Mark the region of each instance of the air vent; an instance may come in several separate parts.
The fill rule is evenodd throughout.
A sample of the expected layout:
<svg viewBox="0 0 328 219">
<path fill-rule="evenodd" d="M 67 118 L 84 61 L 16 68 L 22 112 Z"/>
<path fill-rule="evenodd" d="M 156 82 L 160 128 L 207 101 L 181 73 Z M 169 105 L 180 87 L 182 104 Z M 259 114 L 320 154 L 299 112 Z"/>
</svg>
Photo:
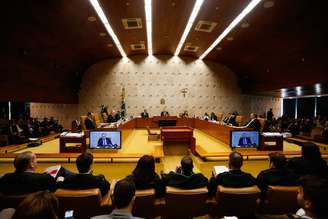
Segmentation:
<svg viewBox="0 0 328 219">
<path fill-rule="evenodd" d="M 142 27 L 142 22 L 141 18 L 125 18 L 127 19 L 122 19 L 122 22 L 125 29 L 141 29 Z"/>
<path fill-rule="evenodd" d="M 200 20 L 197 24 L 195 28 L 196 31 L 208 32 L 212 32 L 212 30 L 216 27 L 217 23 L 216 22 L 206 21 Z"/>
<path fill-rule="evenodd" d="M 135 44 L 131 44 L 130 46 L 133 51 L 138 50 L 145 50 L 145 44 L 143 43 L 139 43 Z"/>
<path fill-rule="evenodd" d="M 190 44 L 192 43 L 186 43 L 185 48 L 184 46 L 184 51 L 193 52 L 197 52 L 199 48 L 198 46 L 194 46 Z"/>
</svg>

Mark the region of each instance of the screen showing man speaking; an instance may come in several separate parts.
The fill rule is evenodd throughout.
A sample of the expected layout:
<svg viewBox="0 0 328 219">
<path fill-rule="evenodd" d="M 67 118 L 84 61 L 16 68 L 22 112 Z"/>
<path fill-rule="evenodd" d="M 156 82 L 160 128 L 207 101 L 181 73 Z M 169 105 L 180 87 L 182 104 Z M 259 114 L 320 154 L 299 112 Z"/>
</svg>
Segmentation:
<svg viewBox="0 0 328 219">
<path fill-rule="evenodd" d="M 231 147 L 234 148 L 247 148 L 258 147 L 259 145 L 259 132 L 257 131 L 231 131 Z"/>
<path fill-rule="evenodd" d="M 121 147 L 121 132 L 119 131 L 91 131 L 90 134 L 90 149 L 120 149 Z"/>
</svg>

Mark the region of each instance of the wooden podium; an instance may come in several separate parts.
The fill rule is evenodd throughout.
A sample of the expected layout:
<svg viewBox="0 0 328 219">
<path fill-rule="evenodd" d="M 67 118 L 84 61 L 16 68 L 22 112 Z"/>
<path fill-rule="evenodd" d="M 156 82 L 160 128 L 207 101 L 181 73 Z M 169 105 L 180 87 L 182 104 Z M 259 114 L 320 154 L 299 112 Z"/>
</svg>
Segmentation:
<svg viewBox="0 0 328 219">
<path fill-rule="evenodd" d="M 84 132 L 80 133 L 71 133 L 67 132 L 69 133 L 62 133 L 60 136 L 60 153 L 82 153 L 86 151 L 86 136 Z M 67 143 L 78 143 L 81 145 L 73 146 L 66 146 Z"/>
</svg>

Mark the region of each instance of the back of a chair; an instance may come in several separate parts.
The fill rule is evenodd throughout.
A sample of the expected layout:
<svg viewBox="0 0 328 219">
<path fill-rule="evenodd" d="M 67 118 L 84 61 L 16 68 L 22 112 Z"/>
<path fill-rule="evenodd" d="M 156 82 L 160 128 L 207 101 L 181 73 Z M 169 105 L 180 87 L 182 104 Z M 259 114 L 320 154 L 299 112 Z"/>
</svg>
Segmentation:
<svg viewBox="0 0 328 219">
<path fill-rule="evenodd" d="M 261 208 L 262 211 L 269 214 L 282 214 L 295 213 L 299 207 L 297 201 L 297 196 L 299 187 L 297 186 L 269 186 Z"/>
<path fill-rule="evenodd" d="M 107 123 L 108 115 L 108 114 L 104 112 L 100 115 L 102 115 L 103 122 L 106 123 Z"/>
<path fill-rule="evenodd" d="M 155 189 L 147 189 L 143 190 L 136 190 L 135 199 L 133 209 L 133 215 L 138 217 L 145 218 L 153 218 L 158 216 L 161 214 L 161 210 L 162 206 L 161 205 L 156 203 L 155 193 Z"/>
<path fill-rule="evenodd" d="M 237 116 L 236 117 L 236 122 L 239 126 L 243 123 L 244 117 L 244 116 L 239 115 Z"/>
<path fill-rule="evenodd" d="M 101 118 L 99 114 L 100 113 L 95 113 L 94 112 L 93 117 L 96 127 L 98 127 L 101 122 Z"/>
<path fill-rule="evenodd" d="M 223 117 L 223 113 L 222 112 L 218 112 L 220 113 L 217 113 L 217 121 L 221 121 Z"/>
<path fill-rule="evenodd" d="M 260 128 L 260 132 L 264 132 L 263 131 L 265 124 L 266 120 L 263 118 L 258 118 L 258 120 L 260 123 L 261 127 Z"/>
<path fill-rule="evenodd" d="M 80 123 L 82 130 L 87 130 L 86 126 L 85 125 L 85 121 L 87 118 L 87 116 L 80 116 Z"/>
<path fill-rule="evenodd" d="M 168 186 L 166 189 L 165 204 L 165 211 L 164 213 L 167 218 L 190 218 L 200 216 L 207 214 L 207 207 L 208 191 L 206 187 L 201 188 L 197 189 L 192 189 L 188 190 L 171 187 Z"/>
<path fill-rule="evenodd" d="M 59 218 L 63 218 L 65 211 L 70 210 L 74 210 L 74 218 L 82 219 L 110 212 L 110 208 L 109 204 L 102 209 L 102 199 L 100 190 L 97 188 L 93 189 L 78 190 L 58 189 L 56 190 L 55 194 L 59 201 Z M 105 210 L 108 206 L 108 211 Z"/>
<path fill-rule="evenodd" d="M 253 215 L 257 207 L 257 200 L 260 195 L 260 189 L 256 186 L 247 187 L 239 188 L 232 188 L 224 187 L 219 185 L 217 189 L 216 198 L 217 204 L 216 215 L 223 216 L 235 216 L 239 217 Z"/>
</svg>

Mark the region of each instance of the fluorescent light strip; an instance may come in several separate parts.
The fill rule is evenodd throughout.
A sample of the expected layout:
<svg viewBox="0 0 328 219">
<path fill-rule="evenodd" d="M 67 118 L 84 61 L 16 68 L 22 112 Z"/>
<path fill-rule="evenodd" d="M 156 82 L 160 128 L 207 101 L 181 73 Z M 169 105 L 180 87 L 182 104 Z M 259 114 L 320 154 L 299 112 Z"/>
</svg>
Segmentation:
<svg viewBox="0 0 328 219">
<path fill-rule="evenodd" d="M 174 55 L 177 56 L 179 54 L 184 43 L 196 18 L 201 7 L 204 1 L 205 0 L 197 0 L 194 6 L 185 29 L 179 43 L 177 47 Z"/>
<path fill-rule="evenodd" d="M 204 58 L 220 43 L 230 32 L 243 18 L 261 2 L 261 0 L 252 0 L 244 9 L 230 24 L 219 36 L 211 45 L 199 58 L 199 59 L 203 59 Z"/>
<path fill-rule="evenodd" d="M 147 43 L 148 55 L 152 55 L 152 0 L 144 0 L 145 8 L 146 21 L 147 39 Z"/>
<path fill-rule="evenodd" d="M 126 57 L 126 55 L 117 37 L 108 21 L 108 20 L 98 1 L 99 0 L 89 0 L 89 1 L 93 7 L 96 12 L 98 16 L 101 20 L 107 31 L 113 40 L 120 53 L 123 57 Z"/>
</svg>

